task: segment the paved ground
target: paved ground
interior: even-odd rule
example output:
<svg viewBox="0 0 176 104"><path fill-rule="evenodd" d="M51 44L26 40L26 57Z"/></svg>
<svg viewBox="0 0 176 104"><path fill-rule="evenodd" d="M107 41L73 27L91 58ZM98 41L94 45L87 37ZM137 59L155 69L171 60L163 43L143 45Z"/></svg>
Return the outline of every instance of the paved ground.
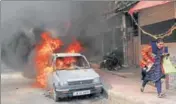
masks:
<svg viewBox="0 0 176 104"><path fill-rule="evenodd" d="M58 103L55 103L52 98L47 95L46 96L44 90L32 88L31 85L32 85L30 80L23 79L19 79L19 78L17 79L7 79L1 80L1 104L108 104L106 103L106 99L103 95L99 97L91 96L86 96L77 98L65 99L62 101Z"/></svg>
<svg viewBox="0 0 176 104"><path fill-rule="evenodd" d="M128 69L124 69L116 72L108 72L98 69L98 67L97 66L93 66L100 75L104 81L105 82L106 82L105 86L108 90L108 99L107 99L103 96L101 96L97 98L93 96L80 97L78 98L66 99L58 103L63 104L176 104L176 91L174 90L165 90L167 93L167 97L162 99L158 98L157 99L155 87L150 86L148 85L144 93L141 93L139 89L141 84L140 79L140 71L132 68ZM2 104L40 104L38 103L47 104L57 104L51 98L44 95L44 91L37 89L31 88L32 84L30 80L26 80L23 78L19 78L15 75L14 78L10 78L6 76L2 77L4 78L1 82L1 100ZM111 85L110 87L109 89L109 85Z"/></svg>
<svg viewBox="0 0 176 104"><path fill-rule="evenodd" d="M108 91L109 96L108 103L111 104L176 104L176 90L167 90L166 91L165 86L163 81L163 89L167 96L164 98L158 98L157 96L155 87L151 86L152 85L147 85L144 93L141 93L140 90L141 83L140 78L140 70L136 68L125 69L114 72L104 71L98 69L98 66L96 70L98 72L107 83L111 85L112 88Z"/></svg>
<svg viewBox="0 0 176 104"><path fill-rule="evenodd" d="M76 97L68 99L64 99L61 101L57 103L53 101L53 99L49 96L48 96L44 90L33 88L31 86L33 82L32 80L27 79L23 78L22 74L19 72L14 72L14 70L12 70L5 66L1 66L1 104L107 104L107 99L104 94L99 97L91 96Z"/></svg>

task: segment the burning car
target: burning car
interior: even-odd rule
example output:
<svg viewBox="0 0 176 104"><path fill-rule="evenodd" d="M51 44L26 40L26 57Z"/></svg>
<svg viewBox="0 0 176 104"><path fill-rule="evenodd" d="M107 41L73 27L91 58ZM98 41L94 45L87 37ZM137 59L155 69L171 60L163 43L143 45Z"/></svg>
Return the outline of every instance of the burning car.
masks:
<svg viewBox="0 0 176 104"><path fill-rule="evenodd" d="M100 77L90 66L90 65L85 56L79 53L54 53L52 56L51 60L51 64L54 71L53 71L52 75L53 93L54 94L52 94L55 101L59 101L60 98L77 96L93 94L97 94L99 95L102 91L102 83Z"/></svg>

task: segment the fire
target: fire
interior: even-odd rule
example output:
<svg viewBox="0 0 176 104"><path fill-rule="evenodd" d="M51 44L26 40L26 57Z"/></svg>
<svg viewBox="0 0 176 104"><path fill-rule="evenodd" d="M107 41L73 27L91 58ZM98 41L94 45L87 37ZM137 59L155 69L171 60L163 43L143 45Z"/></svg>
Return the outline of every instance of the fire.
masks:
<svg viewBox="0 0 176 104"><path fill-rule="evenodd" d="M83 49L81 45L78 41L75 40L72 44L70 44L66 51L66 53L78 53L82 51Z"/></svg>
<svg viewBox="0 0 176 104"><path fill-rule="evenodd" d="M56 65L57 69L62 69L64 66L64 62L61 60L57 59L56 61Z"/></svg>
<svg viewBox="0 0 176 104"><path fill-rule="evenodd" d="M49 61L50 57L55 50L60 48L63 44L61 40L52 38L48 32L44 32L41 36L42 39L38 46L36 48L35 63L37 74L36 79L36 83L37 87L40 87L45 88L46 86L47 73L52 72L52 68L48 66Z"/></svg>
<svg viewBox="0 0 176 104"><path fill-rule="evenodd" d="M78 53L82 51L83 49L81 45L78 41L75 40L72 44L71 43L67 49L66 48L66 53ZM72 57L69 57L64 59L64 63L69 64L74 63L72 62L77 62L75 61L77 60Z"/></svg>
<svg viewBox="0 0 176 104"><path fill-rule="evenodd" d="M37 87L46 88L47 86L47 75L52 72L53 72L53 68L48 64L50 59L51 55L63 45L62 41L57 38L52 38L48 32L44 32L41 36L42 39L41 42L37 45L36 50L35 61L36 71L37 69L36 83L34 85ZM72 57L68 57L66 58L62 59L64 60L58 59L56 61L56 65L57 69L69 69L69 65L70 67L71 63L76 62L76 61L77 60ZM81 45L78 41L75 40L72 44L69 45L65 52L68 53L80 53L83 49Z"/></svg>

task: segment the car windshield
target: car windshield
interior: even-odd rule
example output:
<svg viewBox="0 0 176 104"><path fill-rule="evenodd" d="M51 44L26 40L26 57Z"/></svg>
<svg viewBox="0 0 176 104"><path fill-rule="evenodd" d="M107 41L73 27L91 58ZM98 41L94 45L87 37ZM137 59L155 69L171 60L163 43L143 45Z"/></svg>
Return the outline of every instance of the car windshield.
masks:
<svg viewBox="0 0 176 104"><path fill-rule="evenodd" d="M89 64L87 62L84 57L80 56L74 56L72 57L57 57L56 62L56 69L65 70L70 70L81 69L85 69L90 68Z"/></svg>

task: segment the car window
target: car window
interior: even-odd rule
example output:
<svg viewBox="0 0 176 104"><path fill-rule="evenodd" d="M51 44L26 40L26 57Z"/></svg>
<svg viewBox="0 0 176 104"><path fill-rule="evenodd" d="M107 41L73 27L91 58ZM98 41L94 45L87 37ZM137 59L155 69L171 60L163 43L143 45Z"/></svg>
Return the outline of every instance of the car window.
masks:
<svg viewBox="0 0 176 104"><path fill-rule="evenodd" d="M57 57L56 61L55 65L56 63L56 68L62 70L73 70L78 69L89 68L89 64L87 62L84 57L80 56L76 56L72 57Z"/></svg>

